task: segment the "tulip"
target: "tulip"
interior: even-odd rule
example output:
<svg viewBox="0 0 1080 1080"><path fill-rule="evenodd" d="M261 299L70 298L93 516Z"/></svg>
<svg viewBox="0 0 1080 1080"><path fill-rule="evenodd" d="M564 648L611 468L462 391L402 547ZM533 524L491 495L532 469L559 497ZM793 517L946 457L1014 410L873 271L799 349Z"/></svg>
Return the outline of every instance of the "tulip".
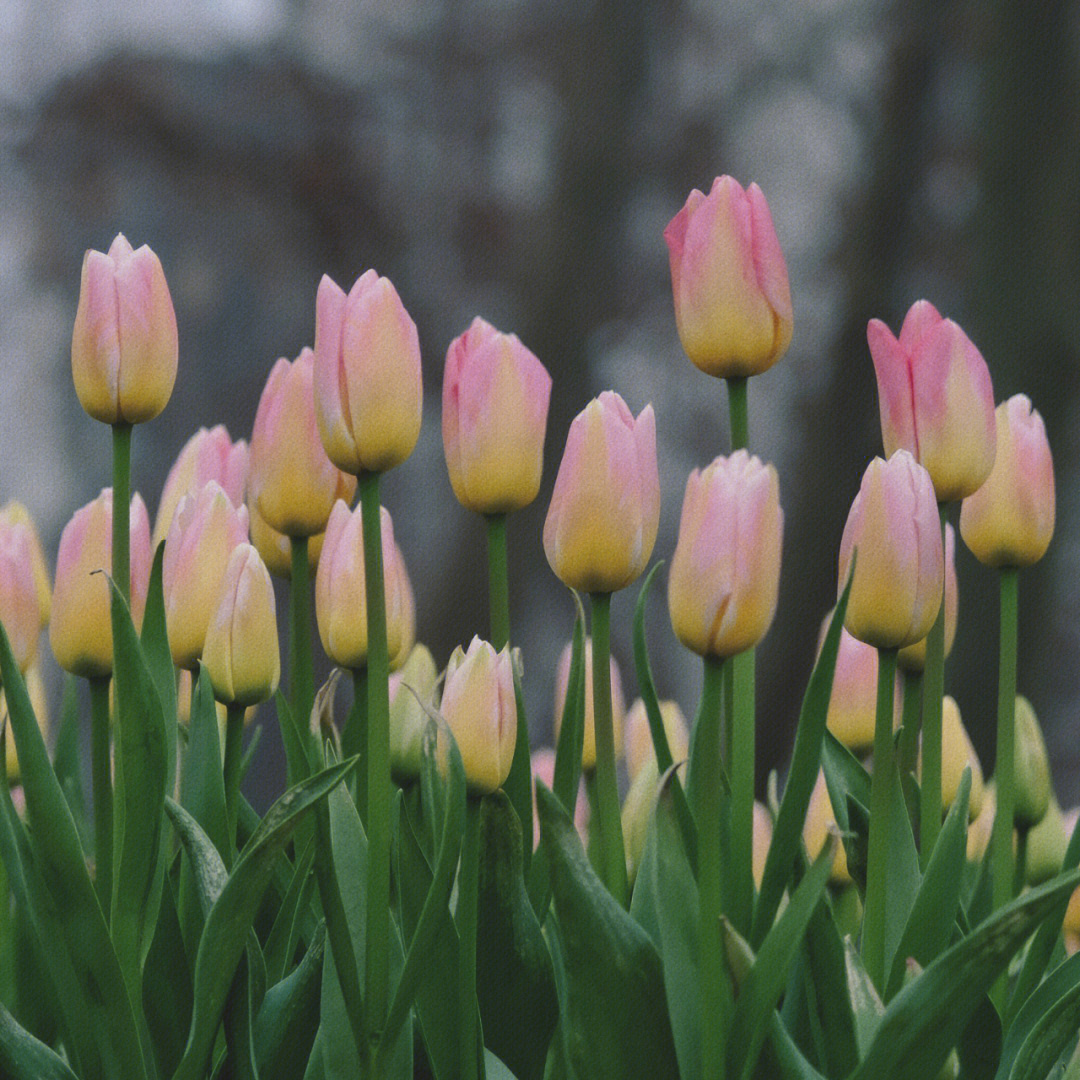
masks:
<svg viewBox="0 0 1080 1080"><path fill-rule="evenodd" d="M1053 534L1055 519L1055 490L1052 458L1042 418L1025 395L1018 394L999 405L996 411L997 453L992 471L982 486L963 500L960 518L961 535L970 550L982 563L996 567L1024 567L1035 563L1045 554Z"/></svg>
<svg viewBox="0 0 1080 1080"><path fill-rule="evenodd" d="M8 636L14 658L21 671L25 672L36 657L38 640L41 628L39 599L32 563L32 544L30 528L23 524L9 524L3 521L0 525L0 620Z"/></svg>
<svg viewBox="0 0 1080 1080"><path fill-rule="evenodd" d="M273 575L290 581L292 572L292 562L291 543L289 537L271 528L260 515L255 505L249 501L247 505L251 543L256 547L268 570ZM309 573L314 573L317 569L326 533L322 532L308 538L307 553Z"/></svg>
<svg viewBox="0 0 1080 1080"><path fill-rule="evenodd" d="M453 653L447 668L441 703L441 712L457 744L462 760L468 790L475 795L490 794L500 788L508 777L515 747L517 730L517 713L511 657L507 646L497 654L490 644L474 637L467 652L458 647Z"/></svg>
<svg viewBox="0 0 1080 1080"><path fill-rule="evenodd" d="M980 762L961 719L961 715L955 699L946 695L943 699L942 720L942 794L941 803L943 810L947 810L955 800L958 791L964 768L969 767L972 772L968 811L969 821L973 821L980 816L985 796L985 786ZM921 769L918 775L921 782Z"/></svg>
<svg viewBox="0 0 1080 1080"><path fill-rule="evenodd" d="M513 335L502 334L484 320L477 317L466 332L454 340L448 349L443 384L443 440L451 484L457 498L467 509L484 514L506 513L524 508L536 498L540 483L551 379L543 364Z"/></svg>
<svg viewBox="0 0 1080 1080"><path fill-rule="evenodd" d="M823 772L819 772L809 803L803 832L804 840L810 859L815 858L826 844L830 828L836 828L836 821ZM837 884L847 884L852 881L843 844L837 844L830 880Z"/></svg>
<svg viewBox="0 0 1080 1080"><path fill-rule="evenodd" d="M1033 707L1025 697L1018 695L1015 700L1015 753L1013 777L1015 799L1014 821L1018 829L1028 829L1038 824L1047 812L1052 789L1049 764L1044 739Z"/></svg>
<svg viewBox="0 0 1080 1080"><path fill-rule="evenodd" d="M1025 879L1027 884L1034 887L1041 884L1060 873L1069 842L1070 833L1066 828L1065 819L1055 797L1051 794L1047 810L1043 818L1028 834L1025 867Z"/></svg>
<svg viewBox="0 0 1080 1080"><path fill-rule="evenodd" d="M584 737L582 753L582 768L586 773L594 771L597 762L595 728L593 682L592 640L586 636L584 648L585 703L584 716ZM619 668L613 656L610 660L612 709L612 719L616 756L622 749L625 708ZM558 741L566 698L572 655L572 645L568 643L562 653L556 671L555 696L555 737Z"/></svg>
<svg viewBox="0 0 1080 1080"><path fill-rule="evenodd" d="M368 662L368 633L362 516L360 508L352 511L340 500L331 511L315 584L316 614L321 641L327 654L336 664L353 669L365 668ZM388 653L391 658L403 660L411 648L415 630L415 619L411 588L400 551L394 540L392 522L388 511L382 507L381 519Z"/></svg>
<svg viewBox="0 0 1080 1080"><path fill-rule="evenodd" d="M944 578L944 657L949 657L955 640L958 614L958 586L955 563L955 531L951 524L946 524L944 546L945 555ZM922 673L926 663L927 638L925 638L900 650L898 654L898 667L907 672Z"/></svg>
<svg viewBox="0 0 1080 1080"><path fill-rule="evenodd" d="M659 774L657 762L654 757L645 763L633 779L622 808L621 823L626 851L627 873L629 884L633 887L644 852L649 823L659 788Z"/></svg>
<svg viewBox="0 0 1080 1080"><path fill-rule="evenodd" d="M387 471L407 459L417 443L422 415L422 382L418 334L393 285L371 269L361 276L347 294L325 274L318 287L315 344L315 405L319 431L327 454L337 467L350 474Z"/></svg>
<svg viewBox="0 0 1080 1080"><path fill-rule="evenodd" d="M335 467L324 450L317 427L313 386L314 353L306 347L293 364L281 357L272 368L258 404L251 443L249 484L250 496L261 516L271 528L292 538L309 537L325 531L333 505L339 499L351 500L356 486L355 478Z"/></svg>
<svg viewBox="0 0 1080 1080"><path fill-rule="evenodd" d="M910 308L897 340L882 321L875 319L868 323L867 336L877 378L884 449L888 458L898 449L906 449L929 471L939 503L963 499L978 489L988 476L994 463L996 442L992 385L988 369L979 351L956 323L942 318L933 305L923 299Z"/></svg>
<svg viewBox="0 0 1080 1080"><path fill-rule="evenodd" d="M900 449L887 462L875 457L865 472L859 492L852 505L842 537L839 568L840 591L847 580L853 549L859 551L844 625L858 639L878 648L891 649L913 644L927 635L942 604L944 559L937 505L930 477L908 452Z"/></svg>
<svg viewBox="0 0 1080 1080"><path fill-rule="evenodd" d="M390 762L393 775L401 785L420 777L423 760L423 737L427 724L427 708L433 708L438 674L432 654L426 646L417 643L411 650L403 665L390 679Z"/></svg>
<svg viewBox="0 0 1080 1080"><path fill-rule="evenodd" d="M197 495L184 495L177 507L166 540L163 567L163 582L166 620L171 653L177 666L192 669L202 655L207 632L217 605L228 562L234 549L247 541L247 509L235 507L217 482L210 480Z"/></svg>
<svg viewBox="0 0 1080 1080"><path fill-rule="evenodd" d="M152 538L152 545L155 550L168 533L176 509L183 495L198 493L212 479L219 484L234 506L241 506L244 502L247 482L249 448L244 440L232 442L224 425L218 425L212 429L200 428L182 448L166 479L160 500Z"/></svg>
<svg viewBox="0 0 1080 1080"><path fill-rule="evenodd" d="M787 269L765 197L755 183L745 190L730 176L717 177L708 196L695 189L663 233L669 249L677 328L684 350L695 365L708 374L724 378L749 376L765 372L786 352L792 335L792 308Z"/></svg>
<svg viewBox="0 0 1080 1080"><path fill-rule="evenodd" d="M27 528L30 550L29 554L38 602L41 629L49 624L51 608L51 578L44 552L37 530L27 508L20 502L11 499L0 511L0 529L13 525L23 525Z"/></svg>
<svg viewBox="0 0 1080 1080"><path fill-rule="evenodd" d="M533 850L537 849L540 839L540 829L536 806L536 780L540 780L549 789L554 790L554 780L556 753L553 748L545 747L532 751L530 761L533 781L532 788ZM583 778L579 778L578 788L573 815L574 824L584 844L588 842L588 834L590 809Z"/></svg>
<svg viewBox="0 0 1080 1080"><path fill-rule="evenodd" d="M266 700L276 691L280 676L280 659L274 593L268 572L254 547L242 542L230 554L218 595L217 606L205 635L205 664L217 699L228 705L253 705Z"/></svg>
<svg viewBox="0 0 1080 1080"><path fill-rule="evenodd" d="M608 390L592 401L571 425L544 527L543 542L549 563L564 585L590 593L609 593L627 586L641 574L651 556L659 523L659 485L654 414L650 404L635 420L620 395Z"/></svg>
<svg viewBox="0 0 1080 1080"><path fill-rule="evenodd" d="M643 699L637 698L625 715L625 753L628 773L631 783L647 762L656 758L651 732ZM673 760L677 765L687 759L689 744L689 733L687 721L676 701L661 701L659 705L664 729Z"/></svg>
<svg viewBox="0 0 1080 1080"><path fill-rule="evenodd" d="M997 812L997 803L995 783L992 778L984 783L982 806L977 817L969 823L967 832L966 857L969 862L980 863L990 844L994 820Z"/></svg>
<svg viewBox="0 0 1080 1080"><path fill-rule="evenodd" d="M25 671L25 685L35 717L44 738L48 740L50 726L44 682L41 675L40 658L36 658ZM20 776L17 752L14 738L8 728L6 742L6 757L5 766L9 784L18 783ZM8 710L3 691L0 691L0 729L6 727L8 720Z"/></svg>
<svg viewBox="0 0 1080 1080"><path fill-rule="evenodd" d="M775 469L740 449L727 458L719 457L704 470L693 470L687 483L677 546L672 560L668 596L672 624L679 641L700 655L725 658L755 646L767 632L774 615L777 601L783 516L779 503L778 479Z"/></svg>
<svg viewBox="0 0 1080 1080"><path fill-rule="evenodd" d="M73 674L92 679L111 676L113 663L110 588L100 570L112 572L112 488L105 488L97 499L78 510L63 530L59 545L49 634L52 650L60 666ZM131 614L137 630L141 626L149 582L151 562L149 518L142 498L137 494L131 499L129 533Z"/></svg>
<svg viewBox="0 0 1080 1080"><path fill-rule="evenodd" d="M773 820L769 811L763 803L754 800L753 807L752 871L756 889L760 889L763 879L765 865L772 836Z"/></svg>

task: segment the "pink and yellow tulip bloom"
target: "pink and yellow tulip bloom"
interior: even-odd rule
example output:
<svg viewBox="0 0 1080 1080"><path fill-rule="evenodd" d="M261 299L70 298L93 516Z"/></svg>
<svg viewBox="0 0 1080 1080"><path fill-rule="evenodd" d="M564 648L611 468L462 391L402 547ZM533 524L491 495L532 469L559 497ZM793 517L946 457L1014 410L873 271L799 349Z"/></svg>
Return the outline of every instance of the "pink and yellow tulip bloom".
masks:
<svg viewBox="0 0 1080 1080"><path fill-rule="evenodd" d="M644 701L638 697L626 713L624 751L629 778L632 782L644 765L656 756ZM689 725L677 701L659 701L662 723L674 763L678 765L686 760L689 749Z"/></svg>
<svg viewBox="0 0 1080 1080"><path fill-rule="evenodd" d="M315 361L315 394L318 428L327 454L337 467L350 474L387 471L407 459L416 445L421 424L422 406L421 360L417 330L390 281L370 269L357 280L347 294L325 274L319 284L316 306Z"/></svg>
<svg viewBox="0 0 1080 1080"><path fill-rule="evenodd" d="M409 653L403 664L389 679L390 706L390 761L392 774L400 784L410 783L420 777L423 764L424 734L429 721L428 710L434 708L438 673L434 659L429 649L424 644L416 644Z"/></svg>
<svg viewBox="0 0 1080 1080"><path fill-rule="evenodd" d="M958 583L955 562L956 538L955 530L951 524L946 523L944 533L945 566L944 571L944 658L950 655L955 640L958 616ZM926 663L927 642L925 638L912 645L902 648L898 654L898 665L904 671L910 673L922 673Z"/></svg>
<svg viewBox="0 0 1080 1080"><path fill-rule="evenodd" d="M556 751L550 747L543 747L532 751L530 759L532 782L533 849L536 850L540 841L540 828L536 808L536 781L540 780L546 787L553 790L556 759ZM573 814L573 819L575 827L584 844L588 843L588 831L590 812L588 799L582 777L579 781Z"/></svg>
<svg viewBox="0 0 1080 1080"><path fill-rule="evenodd" d="M30 547L30 559L38 600L41 627L45 628L50 621L52 590L51 576L37 529L27 508L20 502L11 499L0 511L0 527L19 525L25 526L28 531Z"/></svg>
<svg viewBox="0 0 1080 1080"><path fill-rule="evenodd" d="M2 522L0 526L0 620L8 636L13 656L21 671L25 673L36 656L41 627L41 616L38 593L32 566L32 545L30 529L27 525Z"/></svg>
<svg viewBox="0 0 1080 1080"><path fill-rule="evenodd" d="M291 541L288 536L271 528L260 515L255 505L249 500L247 504L249 523L250 538L271 574L286 580L291 579L292 569ZM308 571L313 574L317 569L326 533L321 532L308 538L307 551Z"/></svg>
<svg viewBox="0 0 1080 1080"><path fill-rule="evenodd" d="M1053 534L1055 522L1055 492L1053 462L1043 420L1026 395L1017 394L996 408L997 454L993 469L983 485L962 502L959 528L966 545L982 563L995 567L1024 567L1034 564L1045 554Z"/></svg>
<svg viewBox="0 0 1080 1080"><path fill-rule="evenodd" d="M725 658L755 646L765 636L775 613L778 593L783 521L776 470L740 449L729 457L719 457L703 470L693 470L687 483L677 546L671 564L668 597L672 626L680 641L699 655Z"/></svg>
<svg viewBox="0 0 1080 1080"><path fill-rule="evenodd" d="M443 441L451 484L458 501L468 509L483 514L502 514L522 509L535 499L540 485L545 435L552 380L542 363L512 334L501 333L481 318L476 318L466 332L454 340L448 349L443 382Z"/></svg>
<svg viewBox="0 0 1080 1080"><path fill-rule="evenodd" d="M792 336L793 315L787 268L765 197L755 183L745 190L730 175L716 178L707 196L696 188L663 233L669 250L677 328L684 350L695 365L708 374L724 378L743 377L764 373L786 352Z"/></svg>
<svg viewBox="0 0 1080 1080"><path fill-rule="evenodd" d="M959 708L954 698L947 695L943 699L942 722L942 792L941 803L943 811L947 811L955 800L964 769L968 766L972 772L969 800L969 821L975 820L980 814L984 797L984 780L980 761L963 724Z"/></svg>
<svg viewBox="0 0 1080 1080"><path fill-rule="evenodd" d="M582 770L589 774L596 768L597 760L594 701L592 640L586 636L584 647L585 700L584 707L584 738L582 752ZM613 738L616 757L622 753L625 709L620 670L614 658L609 657ZM562 652L556 671L554 706L555 740L558 741L566 698L572 657L572 646L569 642Z"/></svg>
<svg viewBox="0 0 1080 1080"><path fill-rule="evenodd" d="M942 317L933 305L922 299L910 308L897 339L881 320L871 320L866 331L877 378L882 432L886 458L891 458L897 449L906 449L930 474L938 503L960 500L976 491L988 477L995 458L996 435L992 385L987 365L976 347L956 323Z"/></svg>

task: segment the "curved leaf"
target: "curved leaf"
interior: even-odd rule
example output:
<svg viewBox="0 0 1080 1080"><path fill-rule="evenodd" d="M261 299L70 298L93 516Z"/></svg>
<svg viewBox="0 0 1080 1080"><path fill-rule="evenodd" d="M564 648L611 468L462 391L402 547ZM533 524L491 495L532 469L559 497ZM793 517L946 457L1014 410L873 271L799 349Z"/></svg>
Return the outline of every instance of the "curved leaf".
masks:
<svg viewBox="0 0 1080 1080"><path fill-rule="evenodd" d="M9 1080L79 1080L59 1055L27 1032L18 1024L4 1006L0 1003L0 1073Z"/></svg>
<svg viewBox="0 0 1080 1080"><path fill-rule="evenodd" d="M1080 1024L1080 952L1057 967L1026 1001L1007 1031L995 1080L1042 1080L1063 1051L1069 1038L1074 1037Z"/></svg>

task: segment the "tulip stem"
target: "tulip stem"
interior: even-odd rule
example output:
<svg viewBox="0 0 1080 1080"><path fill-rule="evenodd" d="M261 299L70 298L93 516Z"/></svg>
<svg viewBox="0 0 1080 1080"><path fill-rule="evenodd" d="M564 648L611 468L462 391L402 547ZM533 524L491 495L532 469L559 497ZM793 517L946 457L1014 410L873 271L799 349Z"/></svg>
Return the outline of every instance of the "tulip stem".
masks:
<svg viewBox="0 0 1080 1080"><path fill-rule="evenodd" d="M730 714L731 746L730 771L732 798L731 820L732 838L732 885L728 915L732 924L740 934L749 934L753 910L754 890L752 867L753 812L755 779L755 649L749 649L732 657L731 680L733 687L733 709Z"/></svg>
<svg viewBox="0 0 1080 1080"><path fill-rule="evenodd" d="M728 390L732 450L745 449L748 445L748 377L742 377L728 377L726 381Z"/></svg>
<svg viewBox="0 0 1080 1080"><path fill-rule="evenodd" d="M926 655L923 685L924 692L922 734L920 805L920 862L924 872L941 828L942 816L941 777L942 737L942 701L944 690L944 644L945 602L943 593L940 607L926 642ZM947 504L938 503L944 552L945 529L947 520Z"/></svg>
<svg viewBox="0 0 1080 1080"><path fill-rule="evenodd" d="M909 671L904 673L902 725L899 746L899 767L902 773L913 773L917 765L923 689L923 672Z"/></svg>
<svg viewBox="0 0 1080 1080"><path fill-rule="evenodd" d="M997 910L1012 899L1013 881L1013 858L1012 841L1015 811L1015 719L1018 589L1019 571L1014 568L1003 568L1000 573L1000 636L996 758L995 771L997 809L991 837L991 852L993 876L993 909Z"/></svg>
<svg viewBox="0 0 1080 1080"><path fill-rule="evenodd" d="M304 733L308 731L314 696L311 627L310 569L308 559L308 537L291 537L290 624L290 679L291 705L295 722Z"/></svg>
<svg viewBox="0 0 1080 1080"><path fill-rule="evenodd" d="M222 854L227 869L231 869L236 854L236 837L237 815L241 774L243 733L245 708L242 704L227 704L226 723L226 737L223 769L228 840L227 849Z"/></svg>
<svg viewBox="0 0 1080 1080"><path fill-rule="evenodd" d="M370 1036L379 1036L386 1019L389 988L390 819L389 712L389 671L381 522L380 473L364 471L358 478L362 515L368 648L367 723L367 800L368 862L367 866L365 984L366 1006Z"/></svg>
<svg viewBox="0 0 1080 1080"><path fill-rule="evenodd" d="M112 575L126 603L130 604L130 473L132 425L120 423L113 425L113 509L112 532Z"/></svg>
<svg viewBox="0 0 1080 1080"><path fill-rule="evenodd" d="M111 912L113 845L113 799L110 746L110 677L89 678L91 709L92 784L95 831L95 858L97 890L106 922Z"/></svg>
<svg viewBox="0 0 1080 1080"><path fill-rule="evenodd" d="M720 752L720 721L725 663L716 657L705 656L702 694L694 727L693 752L704 755L701 761L694 760L694 811L698 826L698 877L700 905L702 1076L705 1080L723 1080L725 1066L726 1020L724 985L724 959L720 917L722 909L722 875L720 842L722 803L722 784Z"/></svg>
<svg viewBox="0 0 1080 1080"><path fill-rule="evenodd" d="M612 713L610 658L610 593L591 593L594 716L596 751L596 808L599 812L599 834L601 839L603 879L610 892L623 907L627 906L629 891L617 782Z"/></svg>
<svg viewBox="0 0 1080 1080"><path fill-rule="evenodd" d="M491 644L497 652L509 643L510 627L506 514L487 514L487 529Z"/></svg>
<svg viewBox="0 0 1080 1080"><path fill-rule="evenodd" d="M459 970L460 1008L460 1076L465 1080L474 1080L478 1075L476 968L478 901L479 832L481 797L469 795L466 800L465 822L458 882L458 896L456 919L461 948Z"/></svg>
<svg viewBox="0 0 1080 1080"><path fill-rule="evenodd" d="M878 676L867 870L866 901L863 925L862 952L868 975L881 993L885 988L885 906L887 887L890 812L896 773L893 746L893 722L894 688L898 649L878 649Z"/></svg>
<svg viewBox="0 0 1080 1080"><path fill-rule="evenodd" d="M342 733L342 755L345 759L357 755L362 755L366 752L367 736L368 676L367 666L353 669L353 703ZM367 808L367 773L365 768L356 768L350 775L349 788L360 817L366 828Z"/></svg>

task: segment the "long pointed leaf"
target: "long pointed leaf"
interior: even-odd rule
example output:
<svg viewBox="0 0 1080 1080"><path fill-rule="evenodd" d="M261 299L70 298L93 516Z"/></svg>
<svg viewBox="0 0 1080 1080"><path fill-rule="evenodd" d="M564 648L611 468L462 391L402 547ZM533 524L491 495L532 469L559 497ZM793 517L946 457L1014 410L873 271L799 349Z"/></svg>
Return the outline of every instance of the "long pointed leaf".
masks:
<svg viewBox="0 0 1080 1080"><path fill-rule="evenodd" d="M0 1003L0 1074L11 1080L79 1080L61 1057L22 1028Z"/></svg>
<svg viewBox="0 0 1080 1080"><path fill-rule="evenodd" d="M1080 1024L1080 954L1075 954L1055 969L1027 1000L1009 1029L1004 1043L996 1080L1040 1080L1049 1074L1050 1066L1058 1059L1069 1037L1074 1037Z"/></svg>
<svg viewBox="0 0 1080 1080"><path fill-rule="evenodd" d="M175 788L178 738L176 673L168 641L163 590L163 572L164 540L158 546L152 565L141 631L139 640L148 669L158 693L165 725L166 777L166 791L171 793Z"/></svg>

